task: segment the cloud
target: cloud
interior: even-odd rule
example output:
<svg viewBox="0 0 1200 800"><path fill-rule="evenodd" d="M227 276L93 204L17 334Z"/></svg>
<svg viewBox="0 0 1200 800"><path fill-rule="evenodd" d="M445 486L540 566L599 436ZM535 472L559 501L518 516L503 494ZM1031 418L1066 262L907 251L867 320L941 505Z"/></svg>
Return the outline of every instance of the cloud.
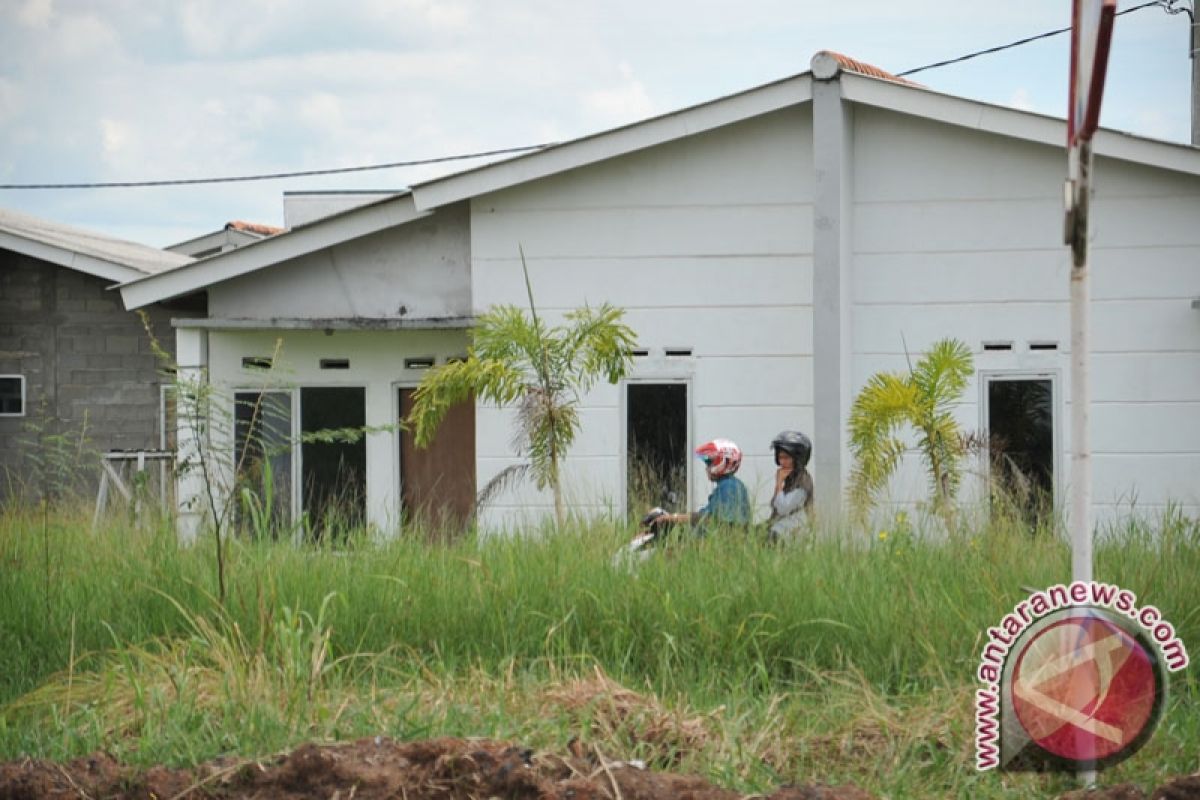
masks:
<svg viewBox="0 0 1200 800"><path fill-rule="evenodd" d="M1035 107L1030 98L1028 90L1023 87L1018 87L1010 97L1007 104L1011 107L1024 111L1035 111Z"/></svg>
<svg viewBox="0 0 1200 800"><path fill-rule="evenodd" d="M0 77L0 125L7 125L21 113L23 102L22 92L18 84L10 78Z"/></svg>
<svg viewBox="0 0 1200 800"><path fill-rule="evenodd" d="M589 117L604 127L622 124L652 116L655 110L655 106L642 82L636 79L630 66L624 62L619 65L621 80L617 85L587 92L583 98L583 106Z"/></svg>
<svg viewBox="0 0 1200 800"><path fill-rule="evenodd" d="M26 26L37 29L44 29L48 27L53 13L53 0L27 0L18 12L18 19Z"/></svg>
<svg viewBox="0 0 1200 800"><path fill-rule="evenodd" d="M336 95L326 92L319 92L308 95L302 102L299 111L300 118L312 127L330 130L336 130L341 128L343 123L341 101Z"/></svg>
<svg viewBox="0 0 1200 800"><path fill-rule="evenodd" d="M100 120L101 137L104 153L115 161L119 161L126 151L132 137L129 125L118 120L104 118Z"/></svg>

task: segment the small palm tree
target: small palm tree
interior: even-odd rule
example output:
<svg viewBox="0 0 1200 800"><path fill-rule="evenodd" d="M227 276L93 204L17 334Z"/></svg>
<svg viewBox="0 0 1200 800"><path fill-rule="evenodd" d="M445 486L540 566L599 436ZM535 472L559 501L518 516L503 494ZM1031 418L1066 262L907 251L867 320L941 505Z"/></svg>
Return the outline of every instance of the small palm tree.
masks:
<svg viewBox="0 0 1200 800"><path fill-rule="evenodd" d="M878 373L870 379L854 401L849 420L850 446L855 459L849 486L849 500L857 515L864 518L873 505L877 494L889 481L907 447L900 434L906 424L917 432L918 446L930 478L934 508L953 527L953 504L961 479L961 461L967 449L962 432L952 413L952 405L958 401L974 371L972 355L965 344L955 339L945 339L935 343L931 349L907 374Z"/></svg>
<svg viewBox="0 0 1200 800"><path fill-rule="evenodd" d="M578 401L601 377L614 385L630 371L636 336L622 321L624 311L606 304L593 308L587 306L567 313L563 325L549 327L538 317L522 249L522 266L529 303L529 313L512 305L495 306L477 319L467 359L429 370L415 391L413 409L405 423L412 428L417 447L427 446L451 406L472 397L502 405L517 403L517 426L513 441L516 451L526 454L529 462L508 468L489 483L480 496L485 499L493 488L531 472L538 489L549 488L553 494L556 519L561 526L565 517L560 478L561 462L579 430Z"/></svg>

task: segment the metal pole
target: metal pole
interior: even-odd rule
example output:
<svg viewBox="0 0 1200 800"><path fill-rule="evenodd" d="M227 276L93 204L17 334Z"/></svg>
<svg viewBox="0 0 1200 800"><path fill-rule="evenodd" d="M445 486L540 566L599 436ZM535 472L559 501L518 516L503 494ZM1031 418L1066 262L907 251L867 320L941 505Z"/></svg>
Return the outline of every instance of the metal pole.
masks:
<svg viewBox="0 0 1200 800"><path fill-rule="evenodd" d="M1200 20L1193 9L1191 16L1191 41L1190 52L1192 75L1191 90L1191 144L1200 148Z"/></svg>
<svg viewBox="0 0 1200 800"><path fill-rule="evenodd" d="M1069 525L1072 550L1072 577L1074 581L1090 581L1092 577L1092 540L1090 518L1092 487L1089 414L1090 398L1089 372L1090 338L1090 277L1088 267L1088 243L1090 195L1090 175L1092 167L1092 147L1090 141L1084 141L1079 148L1078 180L1075 187L1074 212L1073 262L1070 285L1071 363L1071 495Z"/></svg>
<svg viewBox="0 0 1200 800"><path fill-rule="evenodd" d="M1091 581L1093 576L1093 546L1091 524L1092 471L1090 441L1090 377L1089 373L1090 331L1089 218L1091 193L1090 176L1093 161L1091 140L1084 140L1079 147L1073 206L1074 215L1070 288L1071 362L1071 490L1069 525L1071 544L1073 581ZM1098 773L1094 762L1087 764L1080 762L1075 775L1082 786L1089 787L1096 785Z"/></svg>

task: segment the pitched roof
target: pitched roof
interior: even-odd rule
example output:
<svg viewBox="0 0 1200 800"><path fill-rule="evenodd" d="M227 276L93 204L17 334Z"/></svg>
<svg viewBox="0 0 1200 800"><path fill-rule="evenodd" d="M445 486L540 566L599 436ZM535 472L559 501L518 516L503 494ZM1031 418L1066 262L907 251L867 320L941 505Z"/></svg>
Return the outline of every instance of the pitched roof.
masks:
<svg viewBox="0 0 1200 800"><path fill-rule="evenodd" d="M0 209L0 248L18 252L85 273L120 282L160 273L192 262L193 258L6 209Z"/></svg>
<svg viewBox="0 0 1200 800"><path fill-rule="evenodd" d="M628 125L546 147L510 158L414 184L409 190L294 227L281 234L197 262L194 267L171 274L136 279L120 289L127 307L134 308L183 294L370 233L430 215L447 205L637 151L811 101L814 83L839 79L843 100L909 114L950 124L1058 147L1065 141L1065 122L1061 119L940 93L860 61L831 51L822 51L814 55L810 71ZM1200 148L1101 129L1095 139L1096 154L1200 176Z"/></svg>

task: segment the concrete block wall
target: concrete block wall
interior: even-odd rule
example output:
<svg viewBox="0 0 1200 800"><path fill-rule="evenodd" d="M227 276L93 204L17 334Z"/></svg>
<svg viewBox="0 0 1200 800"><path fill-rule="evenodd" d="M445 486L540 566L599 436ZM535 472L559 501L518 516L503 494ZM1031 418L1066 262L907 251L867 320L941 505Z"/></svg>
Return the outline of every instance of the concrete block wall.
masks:
<svg viewBox="0 0 1200 800"><path fill-rule="evenodd" d="M170 381L162 375L139 315L125 310L117 292L107 290L111 282L12 252L0 250L0 375L24 375L26 384L25 416L0 418L0 498L19 486L28 477L30 426L73 436L85 432L85 451L91 454L81 466L84 479L94 484L95 454L108 450L157 448L159 444L160 387ZM171 317L193 315L156 306L148 310L151 324L162 346L173 355L175 338L169 322Z"/></svg>

